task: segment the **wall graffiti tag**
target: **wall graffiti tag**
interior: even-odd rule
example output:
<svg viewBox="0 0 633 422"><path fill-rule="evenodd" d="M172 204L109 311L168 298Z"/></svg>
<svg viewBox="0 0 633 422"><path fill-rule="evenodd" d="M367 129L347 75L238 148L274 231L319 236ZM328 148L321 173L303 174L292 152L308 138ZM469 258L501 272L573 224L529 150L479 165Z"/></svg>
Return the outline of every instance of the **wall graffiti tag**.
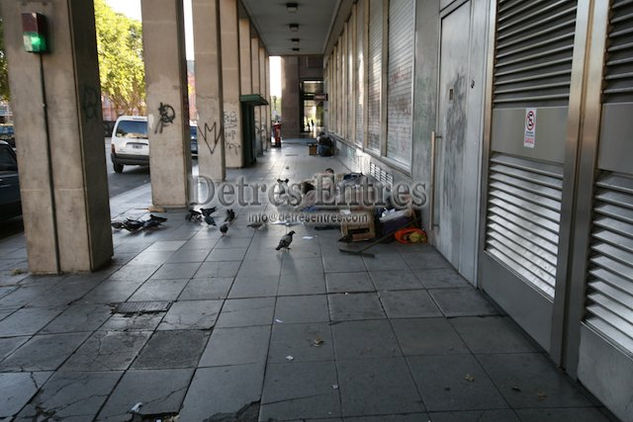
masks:
<svg viewBox="0 0 633 422"><path fill-rule="evenodd" d="M176 116L175 110L171 105L161 102L158 108L159 113L160 117L155 129L153 133L162 133L164 128L164 127L168 126L172 124Z"/></svg>
<svg viewBox="0 0 633 422"><path fill-rule="evenodd" d="M226 145L227 151L234 150L235 154L239 154L239 150L241 146L237 140L238 118L236 111L225 112L224 113L224 134Z"/></svg>
<svg viewBox="0 0 633 422"><path fill-rule="evenodd" d="M205 121L203 128L198 127L198 132L203 140L209 151L211 155L213 155L218 144L224 135L224 127L220 126L219 131L218 128L217 122L214 122L210 128ZM208 139L212 131L213 133L212 141L214 146L211 146Z"/></svg>

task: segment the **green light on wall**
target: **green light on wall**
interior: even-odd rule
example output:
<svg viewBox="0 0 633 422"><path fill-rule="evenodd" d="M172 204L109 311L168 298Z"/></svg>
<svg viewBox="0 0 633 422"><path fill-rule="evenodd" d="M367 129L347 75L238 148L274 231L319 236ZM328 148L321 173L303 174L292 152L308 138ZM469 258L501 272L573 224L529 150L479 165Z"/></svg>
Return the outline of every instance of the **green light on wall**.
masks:
<svg viewBox="0 0 633 422"><path fill-rule="evenodd" d="M46 39L42 35L37 33L30 32L28 33L24 33L23 38L25 51L33 53L41 53L47 51Z"/></svg>
<svg viewBox="0 0 633 422"><path fill-rule="evenodd" d="M48 51L46 17L38 13L22 13L23 42L25 51L32 53L44 53Z"/></svg>

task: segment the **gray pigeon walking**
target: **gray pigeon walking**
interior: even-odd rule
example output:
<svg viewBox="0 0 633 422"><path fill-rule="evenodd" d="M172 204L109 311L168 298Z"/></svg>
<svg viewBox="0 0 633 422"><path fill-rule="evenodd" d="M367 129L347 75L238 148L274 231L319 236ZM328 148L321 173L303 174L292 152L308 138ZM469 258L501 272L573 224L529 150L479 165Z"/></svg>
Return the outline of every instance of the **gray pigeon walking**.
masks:
<svg viewBox="0 0 633 422"><path fill-rule="evenodd" d="M290 231L290 232L282 237L277 247L276 248L277 251L283 248L285 249L289 249L289 247L293 239L293 235L296 233L294 231Z"/></svg>
<svg viewBox="0 0 633 422"><path fill-rule="evenodd" d="M228 231L228 229L229 227L227 223L225 223L220 226L220 231L224 237Z"/></svg>

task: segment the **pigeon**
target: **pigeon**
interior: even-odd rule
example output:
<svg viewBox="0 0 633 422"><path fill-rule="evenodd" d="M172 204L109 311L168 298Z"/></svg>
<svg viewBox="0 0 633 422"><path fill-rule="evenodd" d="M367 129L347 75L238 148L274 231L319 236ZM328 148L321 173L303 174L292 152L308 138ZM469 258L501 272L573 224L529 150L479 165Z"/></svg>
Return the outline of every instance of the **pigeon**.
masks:
<svg viewBox="0 0 633 422"><path fill-rule="evenodd" d="M284 180L280 179L277 179L277 182L279 186L279 192L277 192L281 195L286 193L286 188L289 181L288 177Z"/></svg>
<svg viewBox="0 0 633 422"><path fill-rule="evenodd" d="M230 223L232 223L236 216L235 217L235 212L231 209L227 209L226 211L226 215L227 215L224 221Z"/></svg>
<svg viewBox="0 0 633 422"><path fill-rule="evenodd" d="M167 221L167 218L157 216L150 214L150 218L148 220L144 221L143 222L143 229L151 229L158 228L162 223Z"/></svg>
<svg viewBox="0 0 633 422"><path fill-rule="evenodd" d="M205 215L204 220L207 224L212 226L216 226L216 224L214 218L210 215Z"/></svg>
<svg viewBox="0 0 633 422"><path fill-rule="evenodd" d="M256 222L255 222L248 225L248 227L252 228L256 230L258 230L262 227L263 227L265 223L260 221Z"/></svg>
<svg viewBox="0 0 633 422"><path fill-rule="evenodd" d="M282 237L276 249L278 251L283 248L285 249L289 249L289 247L293 239L293 235L296 233L294 231L290 231L290 232Z"/></svg>
<svg viewBox="0 0 633 422"><path fill-rule="evenodd" d="M228 229L229 227L227 223L225 223L220 226L220 231L224 237L228 231Z"/></svg>
<svg viewBox="0 0 633 422"><path fill-rule="evenodd" d="M187 221L199 222L202 218L202 213L194 209L190 209L189 208L188 213L185 217Z"/></svg>
<svg viewBox="0 0 633 422"><path fill-rule="evenodd" d="M112 223L111 221L111 226L116 229L123 229L125 224L119 221L113 221Z"/></svg>
<svg viewBox="0 0 633 422"><path fill-rule="evenodd" d="M211 207L211 208L204 209L206 208L201 208L200 211L202 214L202 215L206 217L211 215L216 212L217 208L215 207Z"/></svg>

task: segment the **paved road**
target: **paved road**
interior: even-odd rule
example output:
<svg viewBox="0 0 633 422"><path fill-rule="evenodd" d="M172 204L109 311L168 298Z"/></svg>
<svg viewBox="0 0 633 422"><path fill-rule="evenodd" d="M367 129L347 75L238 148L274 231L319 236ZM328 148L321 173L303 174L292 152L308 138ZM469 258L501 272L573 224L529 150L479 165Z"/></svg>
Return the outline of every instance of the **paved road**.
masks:
<svg viewBox="0 0 633 422"><path fill-rule="evenodd" d="M110 138L105 138L105 144L106 160L109 188L109 193L110 197L118 195L146 183L149 183L150 179L149 168L137 166L125 166L123 174L116 174L113 169L110 157ZM18 217L10 220L0 222L0 239L22 232L23 228L22 218Z"/></svg>

